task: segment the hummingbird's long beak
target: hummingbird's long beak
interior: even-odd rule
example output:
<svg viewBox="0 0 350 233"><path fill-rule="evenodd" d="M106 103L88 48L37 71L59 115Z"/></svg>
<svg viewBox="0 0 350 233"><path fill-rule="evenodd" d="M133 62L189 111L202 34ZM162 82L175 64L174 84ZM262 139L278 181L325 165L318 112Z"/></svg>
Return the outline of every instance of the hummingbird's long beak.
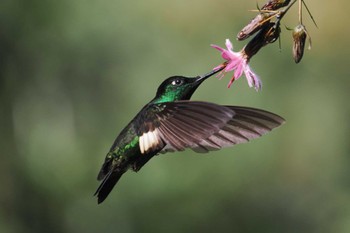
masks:
<svg viewBox="0 0 350 233"><path fill-rule="evenodd" d="M197 84L197 82L200 83L202 82L213 75L223 70L226 66L226 64L223 64L222 67L219 68L211 71L209 73L202 75L198 77L197 76L196 82Z"/></svg>

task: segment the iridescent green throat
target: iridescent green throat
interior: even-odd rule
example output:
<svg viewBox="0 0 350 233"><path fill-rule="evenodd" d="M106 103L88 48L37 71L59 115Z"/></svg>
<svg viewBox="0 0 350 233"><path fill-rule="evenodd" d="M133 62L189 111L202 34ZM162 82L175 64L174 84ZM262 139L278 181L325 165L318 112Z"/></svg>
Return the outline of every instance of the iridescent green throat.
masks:
<svg viewBox="0 0 350 233"><path fill-rule="evenodd" d="M157 103L170 102L174 101L181 100L183 99L184 95L187 91L188 87L186 89L186 86L181 87L177 87L175 90L173 86L167 86L167 87L164 93L163 92L160 96L156 96L152 102L153 103Z"/></svg>

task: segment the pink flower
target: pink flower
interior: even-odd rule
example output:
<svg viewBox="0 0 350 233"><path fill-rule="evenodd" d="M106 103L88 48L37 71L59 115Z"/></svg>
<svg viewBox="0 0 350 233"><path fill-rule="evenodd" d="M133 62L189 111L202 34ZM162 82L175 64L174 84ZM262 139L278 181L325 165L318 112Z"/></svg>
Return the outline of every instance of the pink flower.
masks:
<svg viewBox="0 0 350 233"><path fill-rule="evenodd" d="M249 59L244 50L239 52L235 52L232 50L233 48L231 41L228 39L226 39L226 45L227 49L222 48L216 45L210 45L221 52L222 58L226 60L226 62L214 68L213 70L217 70L223 68L219 75L219 78L222 78L226 73L234 70L234 74L229 82L228 87L229 88L235 80L242 76L243 71L250 87L254 87L257 91L261 89L262 85L261 81L257 75L252 71L248 64L249 63Z"/></svg>

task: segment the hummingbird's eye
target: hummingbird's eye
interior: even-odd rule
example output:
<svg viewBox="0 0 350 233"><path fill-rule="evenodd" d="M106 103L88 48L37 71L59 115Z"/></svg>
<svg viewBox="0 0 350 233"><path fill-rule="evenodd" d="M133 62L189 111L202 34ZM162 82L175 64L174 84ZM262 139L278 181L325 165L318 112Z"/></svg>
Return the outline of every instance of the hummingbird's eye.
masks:
<svg viewBox="0 0 350 233"><path fill-rule="evenodd" d="M182 84L184 82L180 79L175 79L174 82L173 80L171 84L175 86L178 86Z"/></svg>

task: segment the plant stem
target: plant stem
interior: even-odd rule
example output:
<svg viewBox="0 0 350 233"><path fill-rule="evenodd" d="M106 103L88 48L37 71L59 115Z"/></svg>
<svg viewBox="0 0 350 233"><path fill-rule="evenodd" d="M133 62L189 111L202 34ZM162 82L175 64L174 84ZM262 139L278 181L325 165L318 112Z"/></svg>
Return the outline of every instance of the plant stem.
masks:
<svg viewBox="0 0 350 233"><path fill-rule="evenodd" d="M299 5L298 8L299 20L299 24L302 24L302 4L303 0L298 0Z"/></svg>

